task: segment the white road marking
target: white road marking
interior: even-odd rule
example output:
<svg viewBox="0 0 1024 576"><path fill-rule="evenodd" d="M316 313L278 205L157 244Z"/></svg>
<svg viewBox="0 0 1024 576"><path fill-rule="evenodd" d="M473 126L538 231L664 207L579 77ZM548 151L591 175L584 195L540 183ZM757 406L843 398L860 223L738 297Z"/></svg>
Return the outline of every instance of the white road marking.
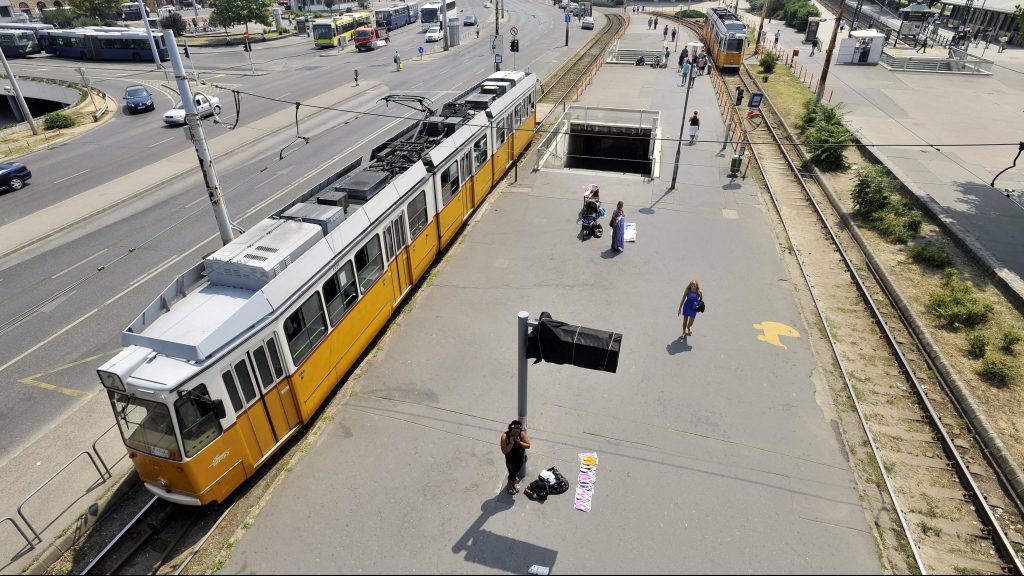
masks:
<svg viewBox="0 0 1024 576"><path fill-rule="evenodd" d="M286 93L281 94L277 97L282 98L290 94L290 92L286 92Z"/></svg>
<svg viewBox="0 0 1024 576"><path fill-rule="evenodd" d="M170 137L168 138L160 141L150 145L146 148L151 148L155 146L157 146L161 144L175 139L175 137Z"/></svg>
<svg viewBox="0 0 1024 576"><path fill-rule="evenodd" d="M80 172L72 175L62 179L54 182L54 184L58 184L64 181L68 180L77 176L85 173L89 171L89 169Z"/></svg>
<svg viewBox="0 0 1024 576"><path fill-rule="evenodd" d="M196 204L205 200L209 199L205 197L201 197L185 205L185 209L191 207Z"/></svg>
<svg viewBox="0 0 1024 576"><path fill-rule="evenodd" d="M104 249L92 256L68 268L63 271L51 276L51 279L55 279L60 276L89 261L95 258L109 250L110 249Z"/></svg>

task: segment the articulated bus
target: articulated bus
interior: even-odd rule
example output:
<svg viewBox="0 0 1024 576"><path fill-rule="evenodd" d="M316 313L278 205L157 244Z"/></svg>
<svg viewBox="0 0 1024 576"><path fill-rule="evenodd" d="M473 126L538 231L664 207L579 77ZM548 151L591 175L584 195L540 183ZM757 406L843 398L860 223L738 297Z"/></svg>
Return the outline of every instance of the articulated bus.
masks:
<svg viewBox="0 0 1024 576"><path fill-rule="evenodd" d="M430 2L422 6L420 10L421 31L426 31L432 26L436 25L442 28L448 23L442 23L442 13L441 2ZM445 9L445 15L449 18L458 15L455 0L446 0Z"/></svg>
<svg viewBox="0 0 1024 576"><path fill-rule="evenodd" d="M26 57L30 55L41 53L41 49L35 33L29 30L0 29L0 49L6 57Z"/></svg>
<svg viewBox="0 0 1024 576"><path fill-rule="evenodd" d="M64 30L43 30L37 33L42 50L49 54L64 57L102 61L107 60L132 61L137 62L154 60L148 36L144 30L112 27L96 27L94 28L79 28ZM169 54L162 35L155 33L153 37L160 60L169 60Z"/></svg>
<svg viewBox="0 0 1024 576"><path fill-rule="evenodd" d="M198 506L225 500L310 421L335 388L340 385L395 312L535 136L538 81L534 74L520 71L495 72L437 110L425 100L425 115L361 158L346 165L187 270L167 286L121 334L125 348L97 369L130 459L147 489L158 497L178 504Z"/></svg>
<svg viewBox="0 0 1024 576"><path fill-rule="evenodd" d="M377 27L385 27L390 31L407 25L413 22L409 5L396 5L375 11L374 15Z"/></svg>

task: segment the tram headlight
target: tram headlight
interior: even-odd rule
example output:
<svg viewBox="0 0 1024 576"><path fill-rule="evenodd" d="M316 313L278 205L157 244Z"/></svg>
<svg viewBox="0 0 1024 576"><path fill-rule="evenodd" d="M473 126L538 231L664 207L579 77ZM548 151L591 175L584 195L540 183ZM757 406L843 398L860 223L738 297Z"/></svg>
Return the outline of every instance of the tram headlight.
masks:
<svg viewBox="0 0 1024 576"><path fill-rule="evenodd" d="M127 391L119 376L115 373L101 370L96 370L104 387L121 392Z"/></svg>
<svg viewBox="0 0 1024 576"><path fill-rule="evenodd" d="M169 487L169 483L162 477L158 477L157 480L158 484L163 488L166 489Z"/></svg>

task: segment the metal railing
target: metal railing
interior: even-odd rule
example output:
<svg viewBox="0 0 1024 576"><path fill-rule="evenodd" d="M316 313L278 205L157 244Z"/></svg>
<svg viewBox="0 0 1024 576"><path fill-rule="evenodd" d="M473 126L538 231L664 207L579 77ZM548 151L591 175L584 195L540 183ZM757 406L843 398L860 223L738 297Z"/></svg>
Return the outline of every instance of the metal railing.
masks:
<svg viewBox="0 0 1024 576"><path fill-rule="evenodd" d="M42 539L38 531L35 529L26 516L23 510L25 504L65 470L79 459L83 455L88 457L99 477L98 483L94 483L85 493L87 493L97 486L106 482L107 478L96 462L96 459L90 451L82 451L70 460L49 478L39 486L24 499L22 501L17 508L17 512L22 520L32 533L36 541L41 543ZM69 504L62 513L70 509L71 504ZM47 527L54 522L52 520Z"/></svg>
<svg viewBox="0 0 1024 576"><path fill-rule="evenodd" d="M947 50L950 57L944 58L915 57L911 56L896 56L883 49L880 60L881 64L890 70L914 72L923 72L987 76L992 74L993 61L974 56L963 50L951 48Z"/></svg>

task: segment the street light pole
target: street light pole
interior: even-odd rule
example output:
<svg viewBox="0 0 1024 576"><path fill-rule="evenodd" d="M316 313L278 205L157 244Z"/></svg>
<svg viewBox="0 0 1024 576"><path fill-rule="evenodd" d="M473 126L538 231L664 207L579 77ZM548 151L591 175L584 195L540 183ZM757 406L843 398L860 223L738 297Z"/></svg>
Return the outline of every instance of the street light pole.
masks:
<svg viewBox="0 0 1024 576"><path fill-rule="evenodd" d="M140 7L144 25L153 55L157 70L163 69L163 67L155 41L152 30L149 24L148 17L148 12L144 0L139 0L138 4ZM171 47L167 46L168 51L170 51Z"/></svg>
<svg viewBox="0 0 1024 576"><path fill-rule="evenodd" d="M676 184L680 158L682 142L685 130L687 118L686 114L688 110L688 102L691 84L689 76L684 76L683 79L686 84L686 88L683 112L675 157L672 179L668 190L674 190ZM695 72L692 66L690 72L691 76Z"/></svg>
<svg viewBox="0 0 1024 576"><path fill-rule="evenodd" d="M842 21L845 7L845 0L841 0L838 15L834 23L829 45L826 52L825 60L815 97L815 101L820 103L824 95L825 86L835 45L839 28L839 22Z"/></svg>
<svg viewBox="0 0 1024 576"><path fill-rule="evenodd" d="M28 107L20 90L17 80L10 67L5 55L0 50L0 60L7 76L11 82L15 97L22 114L25 118L33 134L38 135L39 131L32 117L31 112Z"/></svg>
<svg viewBox="0 0 1024 576"><path fill-rule="evenodd" d="M755 41L755 48L754 53L758 55L761 51L761 41L764 21L766 16L769 0L764 0L764 3ZM844 1L846 0L839 0Z"/></svg>

